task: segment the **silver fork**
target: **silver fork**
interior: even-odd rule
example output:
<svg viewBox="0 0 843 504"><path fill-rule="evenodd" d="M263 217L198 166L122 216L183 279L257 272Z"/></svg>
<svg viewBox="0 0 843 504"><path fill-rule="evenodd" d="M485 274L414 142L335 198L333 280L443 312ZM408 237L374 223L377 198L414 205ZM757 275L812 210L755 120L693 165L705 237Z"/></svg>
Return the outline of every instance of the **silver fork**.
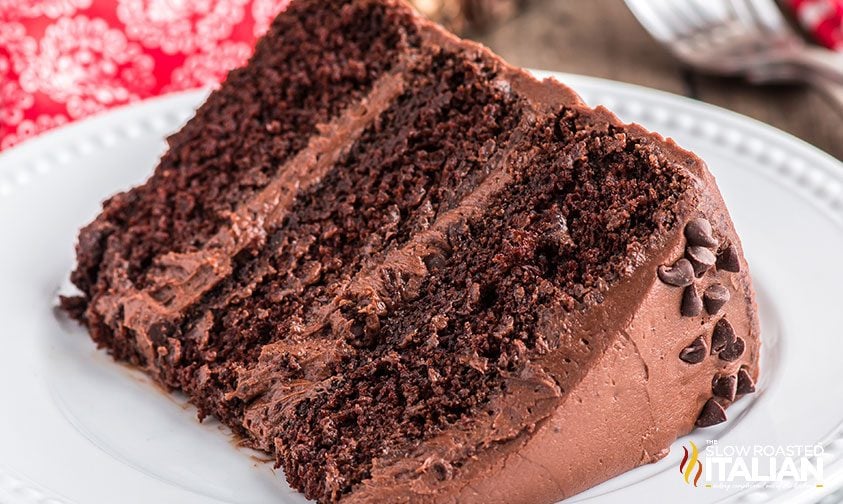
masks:
<svg viewBox="0 0 843 504"><path fill-rule="evenodd" d="M754 83L801 82L814 86L835 102L843 113L843 55L807 44L790 27L774 0L626 0L627 5L644 27L682 62L707 73L744 77Z"/></svg>

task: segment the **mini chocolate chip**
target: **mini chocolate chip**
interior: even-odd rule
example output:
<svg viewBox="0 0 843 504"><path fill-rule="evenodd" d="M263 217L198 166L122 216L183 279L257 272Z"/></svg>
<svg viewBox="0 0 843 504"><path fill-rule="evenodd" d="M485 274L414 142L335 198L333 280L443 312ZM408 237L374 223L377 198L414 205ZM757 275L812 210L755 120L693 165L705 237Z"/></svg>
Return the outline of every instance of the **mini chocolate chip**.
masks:
<svg viewBox="0 0 843 504"><path fill-rule="evenodd" d="M695 364L703 361L707 353L707 345L703 336L700 336L680 352L680 359L690 364Z"/></svg>
<svg viewBox="0 0 843 504"><path fill-rule="evenodd" d="M439 272L441 270L447 265L447 260L443 254L437 251L438 252L433 252L423 258L424 263L428 270L433 273Z"/></svg>
<svg viewBox="0 0 843 504"><path fill-rule="evenodd" d="M175 330L174 324L166 321L159 321L151 324L147 333L151 341L156 345L162 345L166 342L167 338L171 336Z"/></svg>
<svg viewBox="0 0 843 504"><path fill-rule="evenodd" d="M686 250L686 256L692 264L695 275L700 276L704 273L716 263L716 256L710 249L700 246L689 246Z"/></svg>
<svg viewBox="0 0 843 504"><path fill-rule="evenodd" d="M681 258L671 268L663 265L658 268L657 273L661 281L669 285L680 287L685 287L692 284L694 280L694 270L692 265L687 259Z"/></svg>
<svg viewBox="0 0 843 504"><path fill-rule="evenodd" d="M715 396L733 401L736 396L738 378L733 375L716 375L712 384L712 391Z"/></svg>
<svg viewBox="0 0 843 504"><path fill-rule="evenodd" d="M702 312L703 302L694 285L689 285L684 289L680 311L682 316L689 317L697 316Z"/></svg>
<svg viewBox="0 0 843 504"><path fill-rule="evenodd" d="M716 263L717 269L736 273L740 271L741 268L737 250L734 244L729 244L718 253Z"/></svg>
<svg viewBox="0 0 843 504"><path fill-rule="evenodd" d="M733 328L729 322L725 318L721 318L715 325L713 330L711 342L711 353L713 354L718 353L735 341L735 333Z"/></svg>
<svg viewBox="0 0 843 504"><path fill-rule="evenodd" d="M739 370L737 374L737 385L736 394L741 395L755 392L755 384L753 379L748 371L746 367L742 366Z"/></svg>
<svg viewBox="0 0 843 504"><path fill-rule="evenodd" d="M718 354L720 359L726 361L730 362L736 360L742 356L745 350L745 342L741 337L737 337L734 342L726 346L727 347Z"/></svg>
<svg viewBox="0 0 843 504"><path fill-rule="evenodd" d="M431 468L435 477L439 481L443 481L447 479L451 476L451 469L449 465L440 461L432 463Z"/></svg>
<svg viewBox="0 0 843 504"><path fill-rule="evenodd" d="M730 299L730 291L722 285L718 284L714 284L705 289L703 296L703 302L707 312L712 315L717 314L720 310Z"/></svg>
<svg viewBox="0 0 843 504"><path fill-rule="evenodd" d="M717 240L713 237L711 224L707 219L699 217L689 221L685 228L684 233L690 245L699 246L710 248L716 247L718 244Z"/></svg>
<svg viewBox="0 0 843 504"><path fill-rule="evenodd" d="M726 420L726 414L724 409L713 397L706 402L696 422L696 426L701 427L707 427L719 424Z"/></svg>

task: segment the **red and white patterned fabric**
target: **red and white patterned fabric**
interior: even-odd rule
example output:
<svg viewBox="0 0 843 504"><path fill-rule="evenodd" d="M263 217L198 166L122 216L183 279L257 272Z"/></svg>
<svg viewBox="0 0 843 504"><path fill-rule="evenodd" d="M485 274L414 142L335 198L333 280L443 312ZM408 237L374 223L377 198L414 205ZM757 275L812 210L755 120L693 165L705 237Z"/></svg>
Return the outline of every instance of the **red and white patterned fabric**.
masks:
<svg viewBox="0 0 843 504"><path fill-rule="evenodd" d="M843 0L789 0L790 5L794 10L798 19L804 28L815 37L818 42L828 47L843 52Z"/></svg>
<svg viewBox="0 0 843 504"><path fill-rule="evenodd" d="M49 129L112 107L173 91L216 85L230 69L240 65L250 56L255 40L267 30L273 18L288 5L290 0L0 0L0 151Z"/></svg>
<svg viewBox="0 0 843 504"><path fill-rule="evenodd" d="M0 151L49 129L109 108L168 92L217 84L230 69L243 63L251 53L255 40L265 32L276 14L286 8L290 0L0 0ZM843 0L787 0L801 21L820 43L843 51Z"/></svg>

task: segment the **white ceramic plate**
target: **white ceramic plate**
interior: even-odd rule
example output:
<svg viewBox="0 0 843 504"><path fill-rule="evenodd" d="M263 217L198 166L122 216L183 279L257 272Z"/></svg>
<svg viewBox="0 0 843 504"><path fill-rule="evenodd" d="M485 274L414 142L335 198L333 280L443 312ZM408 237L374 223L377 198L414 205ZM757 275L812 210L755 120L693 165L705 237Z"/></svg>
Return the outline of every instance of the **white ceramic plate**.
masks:
<svg viewBox="0 0 843 504"><path fill-rule="evenodd" d="M164 148L164 136L184 122L204 97L199 91L144 102L57 130L0 155L0 502L13 504L210 503L250 503L304 502L258 454L236 447L218 423L196 423L195 410L182 400L160 392L141 374L114 363L104 352L96 351L85 332L54 311L56 293L65 286L74 262L73 248L78 229L96 215L102 199L146 179ZM827 155L775 129L731 113L679 97L618 83L577 76L559 75L591 104L605 104L627 121L635 121L673 138L706 159L719 184L743 241L760 299L764 347L759 392L731 407L729 422L679 440L664 461L634 470L573 498L570 502L629 503L660 496L666 501L716 502L814 501L843 481L843 389L840 385L843 336L840 323L843 243L843 165ZM683 481L677 466L689 439L701 447L712 438L724 444L752 445L823 444L824 488L811 486L793 490L694 488Z"/></svg>

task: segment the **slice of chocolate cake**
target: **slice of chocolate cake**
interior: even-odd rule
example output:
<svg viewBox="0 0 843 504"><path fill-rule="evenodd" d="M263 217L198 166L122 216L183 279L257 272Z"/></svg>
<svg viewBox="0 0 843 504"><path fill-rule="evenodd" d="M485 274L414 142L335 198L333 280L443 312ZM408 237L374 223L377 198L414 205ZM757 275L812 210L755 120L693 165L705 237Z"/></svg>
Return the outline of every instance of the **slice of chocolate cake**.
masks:
<svg viewBox="0 0 843 504"><path fill-rule="evenodd" d="M759 330L751 285L740 244L713 179L700 159L638 126L621 124L608 110L587 108L571 90L553 81L540 82L501 61L482 46L460 40L418 17L399 0L296 1L275 22L247 66L234 71L182 130L169 139L170 148L146 184L107 200L102 213L80 233L74 282L85 295L64 303L114 357L140 367L168 388L182 390L203 415L215 415L252 446L273 455L292 486L319 502L553 502L664 455L678 435L725 420L724 408L753 389L758 370Z"/></svg>

